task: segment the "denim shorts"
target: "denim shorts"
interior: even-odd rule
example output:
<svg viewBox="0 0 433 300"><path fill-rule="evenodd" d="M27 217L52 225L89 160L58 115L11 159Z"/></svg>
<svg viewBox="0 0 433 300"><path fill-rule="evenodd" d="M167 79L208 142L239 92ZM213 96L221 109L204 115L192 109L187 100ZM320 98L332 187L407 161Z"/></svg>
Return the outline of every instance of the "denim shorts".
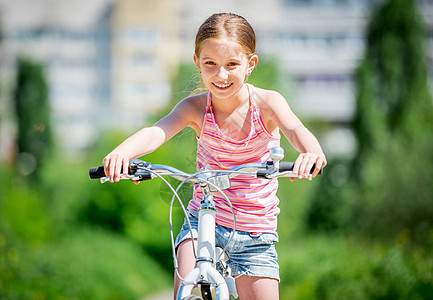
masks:
<svg viewBox="0 0 433 300"><path fill-rule="evenodd" d="M232 271L232 276L237 277L243 275L270 278L280 280L279 275L279 266L277 260L277 253L274 245L278 242L278 235L276 231L272 232L254 233L236 230L233 239L227 249L228 263ZM225 248L233 229L216 224L215 233L215 243L217 247ZM176 247L182 242L191 238L189 227L186 218L175 243ZM197 231L198 225L197 211L189 211L189 217L192 229L194 239L197 239L198 235Z"/></svg>

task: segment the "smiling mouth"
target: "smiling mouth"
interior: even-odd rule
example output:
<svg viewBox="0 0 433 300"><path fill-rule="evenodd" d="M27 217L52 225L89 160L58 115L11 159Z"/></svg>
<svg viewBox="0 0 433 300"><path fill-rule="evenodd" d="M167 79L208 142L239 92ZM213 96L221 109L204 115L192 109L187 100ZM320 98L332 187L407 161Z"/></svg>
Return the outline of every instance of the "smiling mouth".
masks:
<svg viewBox="0 0 433 300"><path fill-rule="evenodd" d="M226 89L230 87L233 83L227 84L222 84L212 83L216 88L221 89Z"/></svg>

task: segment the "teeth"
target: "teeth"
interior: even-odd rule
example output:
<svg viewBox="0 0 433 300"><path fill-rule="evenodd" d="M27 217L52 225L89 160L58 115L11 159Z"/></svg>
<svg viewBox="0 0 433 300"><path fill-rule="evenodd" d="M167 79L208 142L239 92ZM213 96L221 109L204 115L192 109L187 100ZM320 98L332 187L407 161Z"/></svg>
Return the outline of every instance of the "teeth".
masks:
<svg viewBox="0 0 433 300"><path fill-rule="evenodd" d="M232 84L219 84L215 83L213 84L219 88L226 88L230 86Z"/></svg>

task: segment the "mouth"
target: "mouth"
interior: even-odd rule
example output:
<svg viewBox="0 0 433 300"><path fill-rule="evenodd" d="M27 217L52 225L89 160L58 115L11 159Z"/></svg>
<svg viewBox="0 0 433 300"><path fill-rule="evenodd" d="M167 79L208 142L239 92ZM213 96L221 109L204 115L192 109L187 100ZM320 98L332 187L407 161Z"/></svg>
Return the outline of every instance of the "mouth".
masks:
<svg viewBox="0 0 433 300"><path fill-rule="evenodd" d="M212 83L214 87L216 87L218 89L223 90L227 89L231 86L232 86L233 83L223 84L216 83Z"/></svg>

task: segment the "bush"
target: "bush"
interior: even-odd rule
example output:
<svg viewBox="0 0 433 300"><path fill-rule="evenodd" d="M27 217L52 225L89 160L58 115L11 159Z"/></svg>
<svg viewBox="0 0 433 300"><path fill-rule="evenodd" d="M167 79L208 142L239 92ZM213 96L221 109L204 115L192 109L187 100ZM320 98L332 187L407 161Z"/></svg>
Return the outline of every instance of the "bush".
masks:
<svg viewBox="0 0 433 300"><path fill-rule="evenodd" d="M70 299L136 299L160 289L172 286L172 274L160 266L160 262L145 253L143 245L130 237L108 232L103 229L96 229L97 224L80 224L78 216L95 192L101 185L88 179L88 164L54 159L44 166L42 184L37 186L28 183L26 177L18 176L4 164L0 170L0 299L59 299L64 297ZM170 252L162 263L171 264ZM168 237L168 225L165 226L163 235ZM148 227L143 232L152 231L152 227ZM165 247L170 247L168 238Z"/></svg>
<svg viewBox="0 0 433 300"><path fill-rule="evenodd" d="M15 243L8 241L4 248L7 254L3 261L7 264L2 267L1 275L0 298L5 299L58 299L62 298L71 299L136 299L155 292L172 284L172 276L161 269L161 267L149 257L143 254L138 244L119 236L111 234L101 230L77 229L66 235L62 239L32 247L28 247L25 243Z"/></svg>
<svg viewBox="0 0 433 300"><path fill-rule="evenodd" d="M386 246L382 245L366 244L342 236L318 235L310 235L306 237L293 239L292 243L279 250L290 254L279 260L282 282L280 299L307 299L311 300L328 299L429 299L433 296L433 275L431 271L433 267L433 260L428 252L414 251L403 245Z"/></svg>

